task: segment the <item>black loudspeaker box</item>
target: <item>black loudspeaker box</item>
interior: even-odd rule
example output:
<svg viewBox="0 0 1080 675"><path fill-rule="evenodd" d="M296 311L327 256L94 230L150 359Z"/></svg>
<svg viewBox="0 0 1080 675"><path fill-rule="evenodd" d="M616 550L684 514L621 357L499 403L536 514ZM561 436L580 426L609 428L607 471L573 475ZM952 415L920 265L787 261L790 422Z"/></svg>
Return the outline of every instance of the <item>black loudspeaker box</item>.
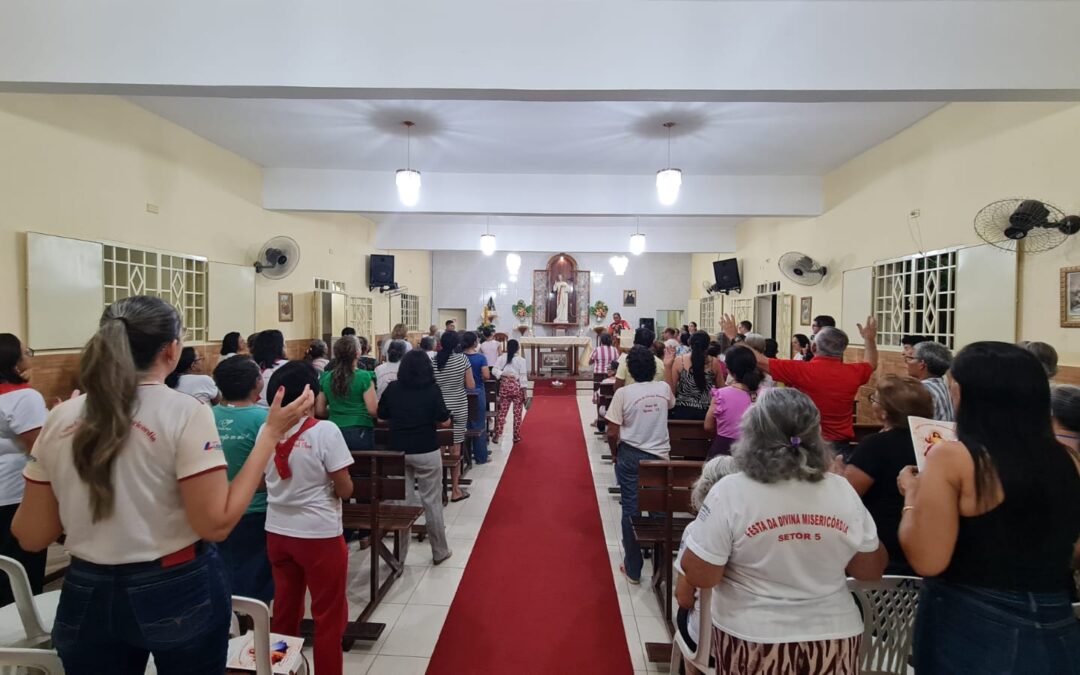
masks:
<svg viewBox="0 0 1080 675"><path fill-rule="evenodd" d="M714 274L717 290L724 291L741 290L741 281L737 259L732 258L730 259L714 261L713 264Z"/></svg>
<svg viewBox="0 0 1080 675"><path fill-rule="evenodd" d="M369 285L374 287L377 286L389 286L394 284L394 256L390 255L383 255L373 254L370 256L369 269Z"/></svg>
<svg viewBox="0 0 1080 675"><path fill-rule="evenodd" d="M647 328L655 334L656 333L655 326L655 320L652 318L641 318L639 321L639 328Z"/></svg>

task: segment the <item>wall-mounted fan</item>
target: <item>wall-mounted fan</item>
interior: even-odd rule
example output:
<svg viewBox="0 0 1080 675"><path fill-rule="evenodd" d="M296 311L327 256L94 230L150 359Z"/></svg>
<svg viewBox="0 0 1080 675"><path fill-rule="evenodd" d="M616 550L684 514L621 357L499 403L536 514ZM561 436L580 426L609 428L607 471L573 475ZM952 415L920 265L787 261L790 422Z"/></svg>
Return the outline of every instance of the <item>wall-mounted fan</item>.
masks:
<svg viewBox="0 0 1080 675"><path fill-rule="evenodd" d="M1036 253L1050 250L1064 242L1066 238L1080 231L1080 215L1065 216L1061 210L1047 203L1032 199L1007 199L994 202L986 206L977 213L974 220L974 228L979 237L989 244L1004 250Z"/></svg>
<svg viewBox="0 0 1080 675"><path fill-rule="evenodd" d="M778 266L781 272L790 280L800 285L811 286L820 283L824 278L827 272L827 268L803 253L795 252L787 252L779 259Z"/></svg>
<svg viewBox="0 0 1080 675"><path fill-rule="evenodd" d="M277 280L285 278L294 271L300 260L300 251L297 242L288 236L279 236L271 239L259 248L258 258L254 263L255 271L269 279Z"/></svg>

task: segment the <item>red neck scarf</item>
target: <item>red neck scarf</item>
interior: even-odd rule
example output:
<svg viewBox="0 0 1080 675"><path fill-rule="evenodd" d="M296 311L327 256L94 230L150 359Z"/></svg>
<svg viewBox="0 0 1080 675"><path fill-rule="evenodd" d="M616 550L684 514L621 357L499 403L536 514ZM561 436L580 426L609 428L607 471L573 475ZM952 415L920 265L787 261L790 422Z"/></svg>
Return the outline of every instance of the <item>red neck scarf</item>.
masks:
<svg viewBox="0 0 1080 675"><path fill-rule="evenodd" d="M292 475L291 469L289 466L289 457L297 441L302 434L317 424L317 419L308 416L297 431L284 441L280 442L276 445L274 460L279 476L283 479L290 479Z"/></svg>
<svg viewBox="0 0 1080 675"><path fill-rule="evenodd" d="M32 388L29 383L16 384L6 383L0 383L0 395L7 394L15 391Z"/></svg>

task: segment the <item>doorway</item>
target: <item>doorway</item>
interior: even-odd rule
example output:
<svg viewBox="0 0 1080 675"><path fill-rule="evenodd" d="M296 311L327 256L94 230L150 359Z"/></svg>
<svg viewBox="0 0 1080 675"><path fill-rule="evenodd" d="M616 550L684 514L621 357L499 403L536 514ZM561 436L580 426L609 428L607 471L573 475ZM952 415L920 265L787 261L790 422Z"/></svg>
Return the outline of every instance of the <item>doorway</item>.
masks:
<svg viewBox="0 0 1080 675"><path fill-rule="evenodd" d="M679 330L684 321L685 310L656 310L656 332L658 336L666 328L671 327Z"/></svg>
<svg viewBox="0 0 1080 675"><path fill-rule="evenodd" d="M437 329L441 331L445 328L445 322L453 319L459 331L470 330L467 323L467 313L466 309L460 308L439 308L437 311L437 319L436 323Z"/></svg>
<svg viewBox="0 0 1080 675"><path fill-rule="evenodd" d="M777 297L774 293L769 295L760 295L755 297L753 328L753 332L763 335L766 338L776 339Z"/></svg>

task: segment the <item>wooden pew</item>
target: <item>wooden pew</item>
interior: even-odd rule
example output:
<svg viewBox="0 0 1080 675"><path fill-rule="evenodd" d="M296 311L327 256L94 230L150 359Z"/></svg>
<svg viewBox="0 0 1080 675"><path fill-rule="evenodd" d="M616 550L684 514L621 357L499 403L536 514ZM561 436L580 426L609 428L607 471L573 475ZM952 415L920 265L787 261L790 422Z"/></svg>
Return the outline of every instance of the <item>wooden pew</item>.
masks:
<svg viewBox="0 0 1080 675"><path fill-rule="evenodd" d="M695 420L668 420L668 426L669 438L671 446L669 458L673 460L681 460L702 461L706 459L715 434L705 430L703 421Z"/></svg>
<svg viewBox="0 0 1080 675"><path fill-rule="evenodd" d="M352 497L342 507L342 520L344 529L370 529L371 568L370 573L370 599L355 621L348 624L343 640L343 647L348 651L356 639L377 640L386 624L368 622L370 617L390 588L403 572L409 534L414 523L423 513L423 507L385 503L389 500L404 501L406 494L405 461L402 452L370 451L352 453L355 462L349 469L354 487ZM388 577L380 583L380 558L391 568ZM384 543L386 533L393 533L393 550L388 549Z"/></svg>
<svg viewBox="0 0 1080 675"><path fill-rule="evenodd" d="M484 381L483 385L485 389L485 398L487 405L487 409L485 412L489 433L493 433L494 429L499 391L499 382L493 379Z"/></svg>
<svg viewBox="0 0 1080 675"><path fill-rule="evenodd" d="M453 444L453 428L437 428L437 441L441 449L443 460L443 501L444 505L448 504L449 495L452 488L450 471L456 462L449 454L449 449ZM374 431L374 442L376 450L390 450L389 435L389 428L384 424L376 424ZM471 479L462 477L459 481L461 485L466 486L471 484ZM424 531L417 525L416 533L422 536Z"/></svg>
<svg viewBox="0 0 1080 675"><path fill-rule="evenodd" d="M650 513L649 517L639 516L632 518L635 535L640 545L652 547L654 571L652 585L665 619L672 631L672 601L674 590L673 558L678 549L684 529L692 520L690 498L694 482L700 477L703 462L679 460L654 460L639 463L638 488L638 504L641 511Z"/></svg>

